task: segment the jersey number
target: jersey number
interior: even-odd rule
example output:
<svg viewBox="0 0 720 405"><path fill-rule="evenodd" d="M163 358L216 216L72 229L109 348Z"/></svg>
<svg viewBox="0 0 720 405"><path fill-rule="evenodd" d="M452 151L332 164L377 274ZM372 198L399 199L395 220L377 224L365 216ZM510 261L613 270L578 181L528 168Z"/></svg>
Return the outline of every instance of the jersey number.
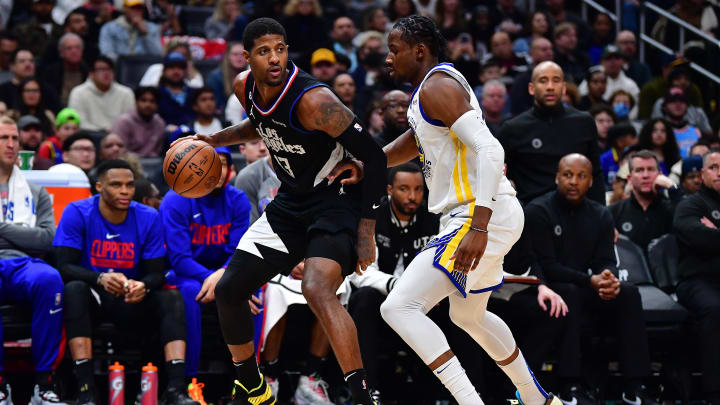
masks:
<svg viewBox="0 0 720 405"><path fill-rule="evenodd" d="M281 157L277 156L273 156L277 162L286 172L289 175L293 178L295 178L294 174L290 166L290 163L288 159Z"/></svg>

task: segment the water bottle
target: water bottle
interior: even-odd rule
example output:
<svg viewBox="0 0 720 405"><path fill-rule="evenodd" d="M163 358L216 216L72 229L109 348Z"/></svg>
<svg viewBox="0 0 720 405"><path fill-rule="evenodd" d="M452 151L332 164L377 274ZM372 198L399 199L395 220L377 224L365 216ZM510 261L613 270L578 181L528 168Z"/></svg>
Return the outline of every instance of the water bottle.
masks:
<svg viewBox="0 0 720 405"><path fill-rule="evenodd" d="M151 363L146 364L148 365L142 367L141 382L141 405L157 405L158 393L158 368Z"/></svg>
<svg viewBox="0 0 720 405"><path fill-rule="evenodd" d="M109 372L108 376L109 386L109 405L124 405L124 393L125 379L124 366L120 364L116 361L115 363L109 366Z"/></svg>

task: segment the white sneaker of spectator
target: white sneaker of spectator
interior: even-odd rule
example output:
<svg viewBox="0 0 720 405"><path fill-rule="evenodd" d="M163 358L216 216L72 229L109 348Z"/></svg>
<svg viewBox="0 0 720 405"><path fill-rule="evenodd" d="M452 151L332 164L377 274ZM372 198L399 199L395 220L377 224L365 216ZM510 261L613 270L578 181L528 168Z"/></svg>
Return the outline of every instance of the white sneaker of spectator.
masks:
<svg viewBox="0 0 720 405"><path fill-rule="evenodd" d="M67 405L61 401L59 397L52 389L44 391L40 391L39 385L35 385L34 389L34 393L31 399L30 405Z"/></svg>
<svg viewBox="0 0 720 405"><path fill-rule="evenodd" d="M3 384L0 388L0 405L13 405L11 393L11 388L9 384Z"/></svg>
<svg viewBox="0 0 720 405"><path fill-rule="evenodd" d="M301 376L299 380L297 388L294 395L294 398L296 405L332 405L333 403L329 398L327 388L329 387L328 383L323 380L318 376Z"/></svg>
<svg viewBox="0 0 720 405"><path fill-rule="evenodd" d="M273 397L277 400L280 397L278 396L279 390L279 379L276 379L265 376L265 380L268 385L270 386Z"/></svg>

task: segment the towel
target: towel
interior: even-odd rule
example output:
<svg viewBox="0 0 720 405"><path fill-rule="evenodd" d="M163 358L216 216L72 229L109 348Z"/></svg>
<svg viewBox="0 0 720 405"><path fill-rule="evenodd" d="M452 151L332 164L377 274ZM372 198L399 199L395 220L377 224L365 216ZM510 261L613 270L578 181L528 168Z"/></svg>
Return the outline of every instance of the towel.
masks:
<svg viewBox="0 0 720 405"><path fill-rule="evenodd" d="M7 205L3 207L3 222L10 223L30 227L34 227L37 221L35 200L34 201L29 183L18 168L14 168L11 174L8 185L8 198Z"/></svg>

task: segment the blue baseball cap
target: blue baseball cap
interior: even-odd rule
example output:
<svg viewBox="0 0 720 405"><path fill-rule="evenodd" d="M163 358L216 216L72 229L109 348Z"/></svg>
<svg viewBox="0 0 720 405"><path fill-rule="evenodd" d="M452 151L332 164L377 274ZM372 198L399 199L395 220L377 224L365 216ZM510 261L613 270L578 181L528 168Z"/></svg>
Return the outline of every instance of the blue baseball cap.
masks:
<svg viewBox="0 0 720 405"><path fill-rule="evenodd" d="M171 52L164 57L163 64L165 66L178 66L187 67L187 61L185 57L182 53L176 52Z"/></svg>

